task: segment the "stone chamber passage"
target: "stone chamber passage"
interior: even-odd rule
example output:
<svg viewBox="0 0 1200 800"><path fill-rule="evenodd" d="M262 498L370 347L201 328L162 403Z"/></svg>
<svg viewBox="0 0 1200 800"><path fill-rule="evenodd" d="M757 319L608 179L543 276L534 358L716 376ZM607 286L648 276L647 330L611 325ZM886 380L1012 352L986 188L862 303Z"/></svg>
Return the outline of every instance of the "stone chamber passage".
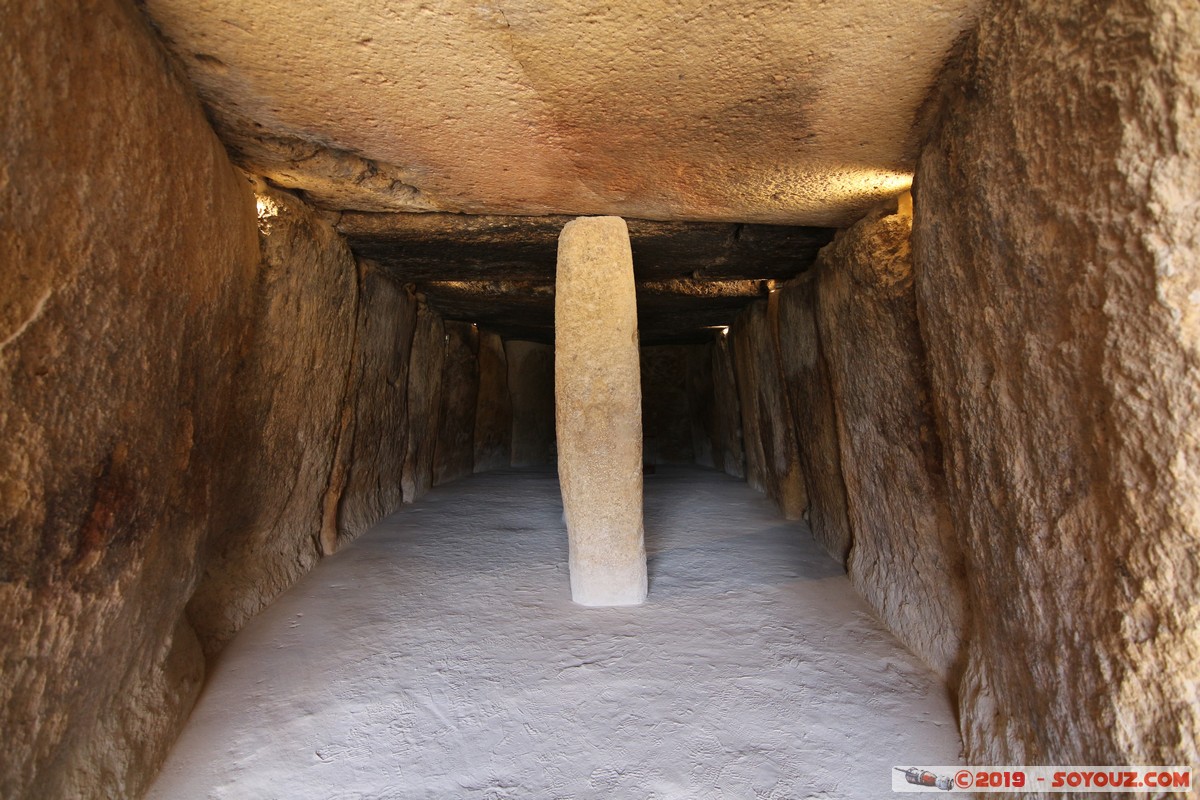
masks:
<svg viewBox="0 0 1200 800"><path fill-rule="evenodd" d="M286 9L263 3L91 0L76 5L14 0L0 32L0 425L0 798L173 797L886 797L895 763L1002 765L1196 765L1200 760L1200 503L1199 17L1174 2L995 0L815 4L774 0L707 4L394 3L348 0ZM590 244L562 272L559 239L574 219L600 217L627 232L629 281L618 283ZM610 511L627 532L644 523L645 569L574 547L605 540ZM577 562L612 568L600 587L575 582Z"/></svg>

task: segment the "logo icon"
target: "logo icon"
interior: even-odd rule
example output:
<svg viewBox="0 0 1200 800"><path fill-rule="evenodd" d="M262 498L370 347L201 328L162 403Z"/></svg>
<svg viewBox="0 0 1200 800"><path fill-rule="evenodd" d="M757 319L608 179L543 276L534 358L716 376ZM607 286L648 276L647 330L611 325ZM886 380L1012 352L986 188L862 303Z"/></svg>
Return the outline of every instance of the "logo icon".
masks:
<svg viewBox="0 0 1200 800"><path fill-rule="evenodd" d="M961 771L953 779L948 776L938 776L931 772L917 767L904 768L894 767L895 770L901 772L905 777L906 782L917 786L928 787L948 791L954 787L957 781L960 786L965 771ZM970 775L966 774L966 780L970 782Z"/></svg>

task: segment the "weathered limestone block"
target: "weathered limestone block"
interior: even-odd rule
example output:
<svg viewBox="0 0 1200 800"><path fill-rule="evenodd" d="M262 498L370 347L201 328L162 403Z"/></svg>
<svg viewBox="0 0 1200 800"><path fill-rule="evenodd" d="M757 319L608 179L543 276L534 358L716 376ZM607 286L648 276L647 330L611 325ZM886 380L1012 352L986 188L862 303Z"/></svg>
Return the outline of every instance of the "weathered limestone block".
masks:
<svg viewBox="0 0 1200 800"><path fill-rule="evenodd" d="M639 353L641 384L643 439L643 458L647 464L689 464L695 461L692 439L690 404L687 385L688 347L681 345L642 346Z"/></svg>
<svg viewBox="0 0 1200 800"><path fill-rule="evenodd" d="M967 561L975 624L960 694L961 720L968 763L1193 764L1200 762L1200 599L1200 229L1196 201L1200 177L1200 17L1184 4L1123 0L1107 3L1006 0L994 4L931 104L933 129L918 165L914 238L918 307L927 342L953 512Z"/></svg>
<svg viewBox="0 0 1200 800"><path fill-rule="evenodd" d="M410 354L408 376L408 414L407 451L402 474L402 494L404 503L412 503L433 485L433 462L440 422L442 378L446 349L446 338L444 324L440 316L422 302L418 307L416 326Z"/></svg>
<svg viewBox="0 0 1200 800"><path fill-rule="evenodd" d="M328 497L336 497L336 542L326 542L326 552L332 552L337 543L360 535L385 516L396 510L404 499L401 484L410 439L409 392L410 359L418 317L416 295L366 263L360 267L357 336L353 365L346 368L353 376L353 385L345 406L348 428L340 440L348 445L340 454L339 466L345 471L340 483L334 475Z"/></svg>
<svg viewBox="0 0 1200 800"><path fill-rule="evenodd" d="M564 227L559 242L555 304L555 399L559 475L570 544L570 576L573 601L586 606L639 605L646 597L647 579L642 510L642 440L640 374L632 258L625 221L616 216L575 219Z"/></svg>
<svg viewBox="0 0 1200 800"><path fill-rule="evenodd" d="M945 678L956 685L966 619L965 588L961 557L946 501L940 444L932 411L924 348L917 321L909 240L912 218L879 210L842 232L821 252L817 267L817 327L828 365L837 417L842 473L853 535L848 567L850 580L895 634Z"/></svg>
<svg viewBox="0 0 1200 800"><path fill-rule="evenodd" d="M713 348L713 364L714 396L717 425L714 440L714 465L733 477L746 478L746 464L740 402L736 377L733 365L732 347L728 336L722 332L715 342Z"/></svg>
<svg viewBox="0 0 1200 800"><path fill-rule="evenodd" d="M519 340L511 340L504 343L508 368L508 383L512 409L511 448L512 466L534 466L554 463L555 457L555 431L554 346Z"/></svg>
<svg viewBox="0 0 1200 800"><path fill-rule="evenodd" d="M479 383L478 350L480 337L475 326L465 322L445 322L446 352L443 370L440 426L434 458L434 486L471 474L474 466L475 413L478 401Z"/></svg>
<svg viewBox="0 0 1200 800"><path fill-rule="evenodd" d="M730 331L734 349L734 363L742 420L743 440L746 457L746 477L749 484L768 495L788 520L799 520L809 504L800 464L790 404L783 383L776 331L778 315L777 304L774 293L770 300L756 302L738 317Z"/></svg>
<svg viewBox="0 0 1200 800"><path fill-rule="evenodd" d="M723 469L723 458L721 465L716 462L719 452L718 417L716 403L713 370L713 346L709 344L690 346L686 351L686 390L689 401L689 425L695 464Z"/></svg>
<svg viewBox="0 0 1200 800"><path fill-rule="evenodd" d="M821 348L815 316L816 283L808 275L779 290L779 341L784 381L793 415L799 458L809 500L808 523L814 536L830 554L842 564L846 564L852 540L838 438L838 424L829 372Z"/></svg>
<svg viewBox="0 0 1200 800"><path fill-rule="evenodd" d="M220 502L227 453L241 446L246 428L236 416L234 369L247 343L259 253L250 186L231 166L189 88L181 83L133 4L108 0L69 4L15 0L5 5L0 47L0 436L0 727L3 734L0 796L10 800L139 797L201 688L204 661L182 609L198 577L213 504Z"/></svg>
<svg viewBox="0 0 1200 800"><path fill-rule="evenodd" d="M481 330L479 334L478 361L478 379L479 385L474 428L474 472L480 472L508 467L512 459L513 407L508 384L508 369L504 343L499 335Z"/></svg>
<svg viewBox="0 0 1200 800"><path fill-rule="evenodd" d="M313 566L320 557L319 537L322 520L314 502L330 483L340 432L341 410L347 394L355 335L358 277L353 255L332 227L297 198L262 188L259 196L263 209L259 226L261 257L255 290L255 317L251 340L234 378L242 443L230 453L221 501L216 504L203 575L186 610L207 654L215 653L256 613Z"/></svg>

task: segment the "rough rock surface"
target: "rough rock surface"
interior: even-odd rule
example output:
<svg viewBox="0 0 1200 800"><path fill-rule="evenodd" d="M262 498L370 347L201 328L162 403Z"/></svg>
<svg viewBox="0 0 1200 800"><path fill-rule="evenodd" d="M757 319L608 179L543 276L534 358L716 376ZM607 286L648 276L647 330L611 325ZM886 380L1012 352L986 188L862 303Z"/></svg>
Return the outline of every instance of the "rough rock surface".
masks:
<svg viewBox="0 0 1200 800"><path fill-rule="evenodd" d="M784 382L792 411L800 463L809 499L808 522L813 535L834 558L845 566L852 542L839 445L838 424L829 372L821 347L815 314L816 284L811 275L786 286L779 291L779 342Z"/></svg>
<svg viewBox="0 0 1200 800"><path fill-rule="evenodd" d="M1197 189L1200 183L1200 18L1188 4L1123 0L1107 3L1006 0L995 4L932 105L934 127L918 168L914 244L918 298L945 452L949 493L971 578L971 601L976 619L959 700L967 760L976 763L1195 764L1200 761L1200 612L1196 589L1200 584L1200 283Z"/></svg>
<svg viewBox="0 0 1200 800"><path fill-rule="evenodd" d="M247 342L259 253L250 188L229 163L189 88L180 81L132 4L107 0L71 4L16 1L6 4L0 48L0 296L0 669L1 795L8 800L139 796L199 691L204 665L194 634L181 617L196 578L211 507L221 495L226 455L245 435L236 415L234 369Z"/></svg>
<svg viewBox="0 0 1200 800"><path fill-rule="evenodd" d="M344 412L349 428L340 438L346 445L339 464L344 464L344 477L340 486L336 478L331 481L330 500L336 495L337 534L339 541L354 537L397 508L405 498L401 486L410 441L409 378L412 368L413 345L418 318L417 297L368 264L361 265L355 362L345 367L355 376Z"/></svg>
<svg viewBox="0 0 1200 800"><path fill-rule="evenodd" d="M713 372L713 344L692 345L686 349L686 391L689 403L689 423L694 461L698 465L722 469L724 464L718 465L714 456L718 451L718 419Z"/></svg>
<svg viewBox="0 0 1200 800"><path fill-rule="evenodd" d="M508 384L512 407L511 466L530 466L555 463L555 449L554 346L519 340L511 340L504 343L508 368Z"/></svg>
<svg viewBox="0 0 1200 800"><path fill-rule="evenodd" d="M231 382L238 389L236 418L242 442L223 465L225 476L221 501L215 504L204 572L186 611L207 653L214 653L252 616L314 565L321 555L320 538L322 518L313 505L330 484L338 447L342 407L348 393L358 304L358 270L348 247L329 225L298 200L281 192L259 194L261 259L252 296L255 300L253 333Z"/></svg>
<svg viewBox="0 0 1200 800"><path fill-rule="evenodd" d="M504 343L498 334L480 329L478 352L478 377L479 384L474 426L474 472L482 472L506 467L511 464L512 454L513 411L508 385L508 369Z"/></svg>
<svg viewBox="0 0 1200 800"><path fill-rule="evenodd" d="M766 305L757 302L739 317L730 328L730 352L741 420L742 440L744 451L746 480L753 488L765 493L767 488L766 468L762 442L764 424L756 394L756 381L753 374L754 348L762 342L756 342L750 330L752 313L757 312L761 319ZM770 418L764 423L770 425Z"/></svg>
<svg viewBox="0 0 1200 800"><path fill-rule="evenodd" d="M637 317L632 258L626 224L619 216L575 219L564 227L559 242L555 307L555 401L559 477L568 532L571 592L574 602L591 606L635 605L643 602L648 592L642 509L643 440Z"/></svg>
<svg viewBox="0 0 1200 800"><path fill-rule="evenodd" d="M434 458L433 479L435 486L474 473L475 416L478 403L479 385L479 332L473 324L461 322L446 322L445 326L446 336L446 350L443 370L440 426Z"/></svg>
<svg viewBox="0 0 1200 800"><path fill-rule="evenodd" d="M641 384L643 440L643 459L648 464L683 464L696 463L692 439L691 399L688 392L688 353L691 347L680 345L640 347L639 353Z"/></svg>
<svg viewBox="0 0 1200 800"><path fill-rule="evenodd" d="M208 103L219 130L243 166L332 208L459 211L477 214L616 214L634 218L846 225L879 200L906 186L915 154L912 119L956 36L969 25L980 0L848 0L830 4L799 0L741 0L690 8L649 0L591 6L513 0L500 5L343 0L281 8L264 0L199 4L191 0L148 0L144 3Z"/></svg>
<svg viewBox="0 0 1200 800"><path fill-rule="evenodd" d="M407 450L401 479L403 502L412 503L433 485L434 455L441 423L440 418L443 369L446 351L446 336L443 320L422 302L417 309L416 326L412 344L407 381L408 392Z"/></svg>
<svg viewBox="0 0 1200 800"><path fill-rule="evenodd" d="M879 209L840 234L818 259L816 320L836 405L841 466L854 540L848 563L849 578L893 632L952 685L956 684L967 616L962 561L946 501L941 449L931 403L926 360L917 319L910 244L911 218Z"/></svg>
<svg viewBox="0 0 1200 800"><path fill-rule="evenodd" d="M805 512L808 502L805 480L801 471L790 403L783 381L777 338L778 310L776 294L768 301L759 301L737 318L729 333L735 351L734 364L741 412L747 479L750 484L770 497L788 520L799 520Z"/></svg>
<svg viewBox="0 0 1200 800"><path fill-rule="evenodd" d="M746 473L741 411L736 377L733 365L732 348L727 335L721 333L713 345L713 368L715 412L717 424L714 439L714 466L735 477L744 478Z"/></svg>

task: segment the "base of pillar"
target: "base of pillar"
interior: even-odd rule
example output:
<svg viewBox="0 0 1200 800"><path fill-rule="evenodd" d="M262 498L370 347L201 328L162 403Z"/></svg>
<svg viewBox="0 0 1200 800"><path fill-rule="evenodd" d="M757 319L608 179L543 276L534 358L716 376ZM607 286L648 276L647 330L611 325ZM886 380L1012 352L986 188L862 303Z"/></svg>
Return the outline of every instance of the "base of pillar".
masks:
<svg viewBox="0 0 1200 800"><path fill-rule="evenodd" d="M572 601L580 605L591 607L622 606L634 606L643 604L646 599L648 582L644 558L641 563L622 568L603 568L570 566L570 575Z"/></svg>

